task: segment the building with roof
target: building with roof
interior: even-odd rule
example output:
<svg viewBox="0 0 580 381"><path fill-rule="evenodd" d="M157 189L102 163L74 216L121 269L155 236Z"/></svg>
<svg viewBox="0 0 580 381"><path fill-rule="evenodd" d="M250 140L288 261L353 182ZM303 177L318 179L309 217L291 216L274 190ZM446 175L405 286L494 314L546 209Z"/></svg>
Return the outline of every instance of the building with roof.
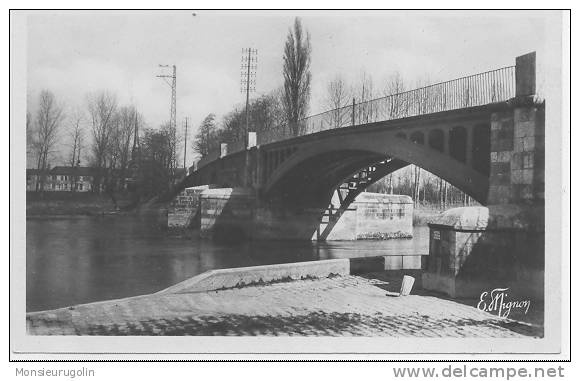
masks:
<svg viewBox="0 0 580 381"><path fill-rule="evenodd" d="M76 167L56 166L50 170L47 185L49 185L51 191L71 191L86 192L91 191L96 169L91 167Z"/></svg>
<svg viewBox="0 0 580 381"><path fill-rule="evenodd" d="M91 192L95 174L95 168L89 167L79 167L55 166L46 173L44 181L44 191L64 191L87 192ZM36 169L27 169L27 191L37 191L37 186L41 180L41 172Z"/></svg>
<svg viewBox="0 0 580 381"><path fill-rule="evenodd" d="M26 170L26 190L29 191L36 191L37 184L39 183L40 179L40 172L38 169L28 168Z"/></svg>

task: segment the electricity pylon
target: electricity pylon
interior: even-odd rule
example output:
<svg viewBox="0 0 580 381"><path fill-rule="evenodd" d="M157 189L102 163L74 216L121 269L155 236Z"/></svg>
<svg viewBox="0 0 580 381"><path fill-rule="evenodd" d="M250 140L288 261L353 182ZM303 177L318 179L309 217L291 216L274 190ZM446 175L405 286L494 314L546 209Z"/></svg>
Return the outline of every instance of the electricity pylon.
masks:
<svg viewBox="0 0 580 381"><path fill-rule="evenodd" d="M187 143L188 131L188 127L189 117L185 117L183 122L185 131L184 134L184 156L183 165L185 170L187 171L186 163L187 161Z"/></svg>
<svg viewBox="0 0 580 381"><path fill-rule="evenodd" d="M257 63L257 49L246 48L242 50L241 75L241 92L246 91L246 118L244 138L244 149L246 153L244 175L244 186L249 186L249 161L250 161L248 148L249 144L249 93L255 91Z"/></svg>
<svg viewBox="0 0 580 381"><path fill-rule="evenodd" d="M172 75L157 75L157 77L162 78L171 88L171 106L170 125L170 129L172 141L171 163L172 177L175 177L173 172L177 165L176 160L176 66L162 65L160 63L159 67L164 68L168 68L172 67Z"/></svg>
<svg viewBox="0 0 580 381"><path fill-rule="evenodd" d="M241 92L246 92L246 114L245 137L245 148L248 148L249 116L249 93L255 91L256 82L257 60L257 49L247 48L242 49L241 78Z"/></svg>

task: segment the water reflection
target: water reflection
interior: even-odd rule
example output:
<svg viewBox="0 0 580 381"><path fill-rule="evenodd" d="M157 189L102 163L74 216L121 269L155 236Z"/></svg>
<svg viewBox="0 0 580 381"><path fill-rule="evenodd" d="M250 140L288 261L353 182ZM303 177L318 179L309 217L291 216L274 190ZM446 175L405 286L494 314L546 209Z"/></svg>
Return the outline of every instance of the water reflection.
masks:
<svg viewBox="0 0 580 381"><path fill-rule="evenodd" d="M36 311L101 300L131 296L155 292L195 275L211 269L325 259L408 253L428 253L428 227L415 227L413 239L406 239L382 241L338 241L325 243L260 241L234 245L219 244L204 240L172 237L157 227L156 222L150 219L130 216L111 216L107 217L74 217L47 219L27 219L27 252L27 311Z"/></svg>

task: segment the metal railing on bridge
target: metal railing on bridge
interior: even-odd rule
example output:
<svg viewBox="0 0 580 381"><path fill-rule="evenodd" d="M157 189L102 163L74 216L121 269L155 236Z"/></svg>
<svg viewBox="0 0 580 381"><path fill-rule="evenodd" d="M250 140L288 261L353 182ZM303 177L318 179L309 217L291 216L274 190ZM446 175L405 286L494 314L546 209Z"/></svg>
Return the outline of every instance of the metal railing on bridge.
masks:
<svg viewBox="0 0 580 381"><path fill-rule="evenodd" d="M295 127L287 124L280 125L273 129L258 133L258 144L266 144L284 140L290 138L332 129L397 119L490 104L509 100L515 96L515 66L506 67L427 86L367 101L356 103L346 106L307 117L299 121ZM243 145L235 144L228 148L228 154L243 150ZM220 152L203 158L200 162L200 166L218 157Z"/></svg>

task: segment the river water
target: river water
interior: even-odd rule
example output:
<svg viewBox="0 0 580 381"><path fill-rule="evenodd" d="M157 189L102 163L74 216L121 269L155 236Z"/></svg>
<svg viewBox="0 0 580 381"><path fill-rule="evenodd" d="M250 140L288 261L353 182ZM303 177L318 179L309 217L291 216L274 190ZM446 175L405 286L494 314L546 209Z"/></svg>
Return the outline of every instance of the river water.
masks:
<svg viewBox="0 0 580 381"><path fill-rule="evenodd" d="M312 242L290 242L260 241L233 245L221 244L196 238L184 238L169 234L159 228L156 221L147 217L126 216L80 217L27 218L26 250L26 305L27 311L37 311L102 300L132 296L155 292L208 270L214 269L326 259L372 256L391 254L419 254L428 252L428 228L424 226L414 228L414 238L379 241L338 241L322 243Z"/></svg>

